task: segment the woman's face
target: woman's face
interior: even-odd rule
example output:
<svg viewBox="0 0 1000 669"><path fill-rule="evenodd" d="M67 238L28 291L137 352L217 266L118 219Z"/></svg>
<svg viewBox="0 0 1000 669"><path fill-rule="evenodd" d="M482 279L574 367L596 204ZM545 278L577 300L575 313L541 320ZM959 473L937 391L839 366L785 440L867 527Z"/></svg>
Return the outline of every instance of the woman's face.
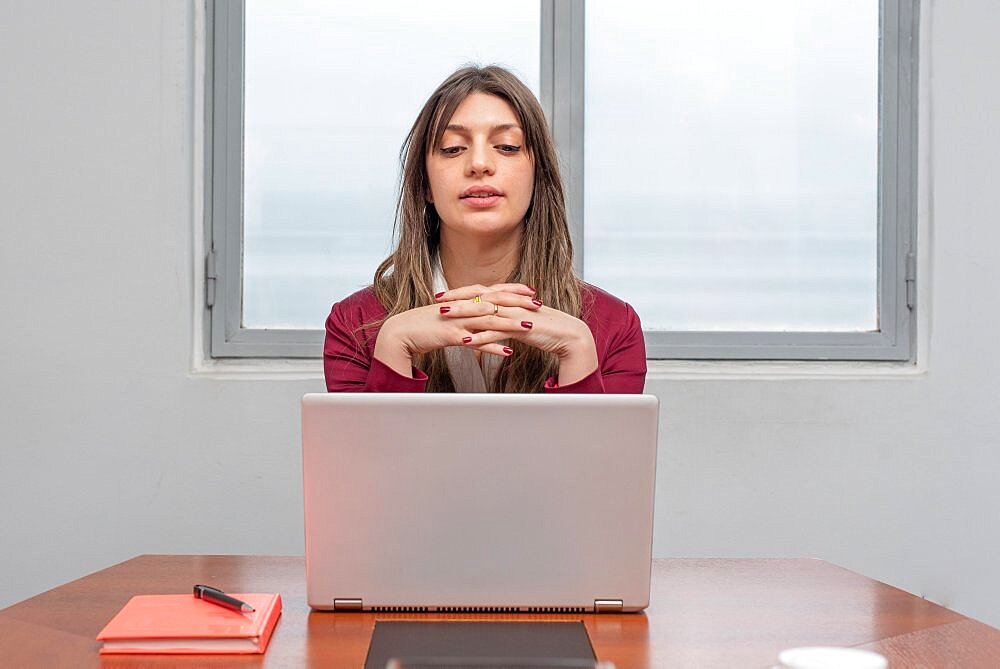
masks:
<svg viewBox="0 0 1000 669"><path fill-rule="evenodd" d="M524 145L524 134L513 108L498 96L473 92L459 104L448 124L440 145L433 147L425 162L431 190L429 199L434 205L441 220L443 234L446 230L461 235L502 235L517 230L524 218L533 196L534 165Z"/></svg>

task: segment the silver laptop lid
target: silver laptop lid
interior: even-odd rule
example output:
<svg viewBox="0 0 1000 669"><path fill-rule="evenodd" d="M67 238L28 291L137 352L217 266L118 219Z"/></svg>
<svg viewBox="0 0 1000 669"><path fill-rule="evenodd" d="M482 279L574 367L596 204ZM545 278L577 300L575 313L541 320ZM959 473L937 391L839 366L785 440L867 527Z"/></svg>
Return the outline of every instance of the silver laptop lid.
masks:
<svg viewBox="0 0 1000 669"><path fill-rule="evenodd" d="M634 611L648 606L651 559L658 409L657 398L647 395L575 395L335 393L305 395L302 402L307 601L315 609L434 611Z"/></svg>

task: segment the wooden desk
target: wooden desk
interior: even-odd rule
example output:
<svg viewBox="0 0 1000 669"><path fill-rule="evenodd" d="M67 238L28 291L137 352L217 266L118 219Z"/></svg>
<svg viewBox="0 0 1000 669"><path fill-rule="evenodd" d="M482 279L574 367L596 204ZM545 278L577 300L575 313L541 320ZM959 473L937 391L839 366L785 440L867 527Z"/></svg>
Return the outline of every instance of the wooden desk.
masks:
<svg viewBox="0 0 1000 669"><path fill-rule="evenodd" d="M312 613L306 606L303 558L287 557L221 556L140 556L72 582L0 611L0 665L14 667L132 667L183 666L362 667L375 619L502 620L583 620L599 658L613 661L619 667L769 667L781 649L806 645L857 646L886 654L892 666L1000 667L1000 631L897 589L821 561L804 559L655 559L650 607L643 614L511 615ZM186 593L194 583L209 583L230 591L280 591L285 609L264 656L99 656L96 634L133 594Z"/></svg>

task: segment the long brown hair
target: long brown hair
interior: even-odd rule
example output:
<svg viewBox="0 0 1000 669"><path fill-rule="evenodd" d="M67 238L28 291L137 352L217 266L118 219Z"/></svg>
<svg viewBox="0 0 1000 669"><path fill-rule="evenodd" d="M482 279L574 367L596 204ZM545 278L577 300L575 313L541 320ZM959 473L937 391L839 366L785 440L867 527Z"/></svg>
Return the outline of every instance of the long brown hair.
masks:
<svg viewBox="0 0 1000 669"><path fill-rule="evenodd" d="M534 161L534 192L523 222L519 260L507 281L534 286L544 304L579 318L581 310L580 286L572 267L572 247L556 150L541 107L532 92L514 75L502 67L492 66L466 66L453 73L431 94L404 141L400 154L402 168L394 232L398 240L394 251L377 267L372 288L389 317L420 306L434 304L432 263L440 242L440 220L433 204L426 202L430 187L425 160L441 140L449 120L463 100L472 93L495 95L511 105L525 133L525 148ZM502 362L489 390L493 392L540 392L546 379L558 372L557 356L512 340L513 354ZM427 392L455 391L442 349L421 355L413 364L428 373Z"/></svg>

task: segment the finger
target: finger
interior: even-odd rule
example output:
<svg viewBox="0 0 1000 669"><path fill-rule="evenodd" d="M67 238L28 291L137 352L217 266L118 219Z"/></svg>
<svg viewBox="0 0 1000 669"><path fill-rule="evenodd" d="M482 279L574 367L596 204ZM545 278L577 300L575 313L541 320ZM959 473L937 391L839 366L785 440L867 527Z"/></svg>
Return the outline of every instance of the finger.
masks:
<svg viewBox="0 0 1000 669"><path fill-rule="evenodd" d="M513 349L507 346L502 346L498 343L493 343L475 347L476 350L486 353L503 357L508 357L513 354Z"/></svg>
<svg viewBox="0 0 1000 669"><path fill-rule="evenodd" d="M501 313L500 306L495 303L483 300L477 303L470 300L461 300L438 306L439 313L444 317L455 319L468 318L475 318L491 316L495 316ZM507 309L512 312L512 307Z"/></svg>
<svg viewBox="0 0 1000 669"><path fill-rule="evenodd" d="M474 348L479 348L495 344L500 341L510 338L510 333L506 332L490 330L482 330L484 331L475 332L465 336L461 342L463 346ZM500 350L501 346L492 350Z"/></svg>
<svg viewBox="0 0 1000 669"><path fill-rule="evenodd" d="M498 284L488 287L478 284L457 288L435 294L435 299L439 302L443 302L466 299L472 299L485 293L492 292L505 292L528 296L534 296L535 290L523 284L511 284Z"/></svg>
<svg viewBox="0 0 1000 669"><path fill-rule="evenodd" d="M471 299L478 295L488 291L489 289L481 284L475 284L473 285L465 286L449 290L435 294L435 299L439 302L444 302L465 299Z"/></svg>
<svg viewBox="0 0 1000 669"><path fill-rule="evenodd" d="M439 313L443 316L450 318L495 317L514 319L523 319L541 308L541 302L524 296L516 296L507 294L491 295L489 299L483 299L479 302L468 300L455 301L438 306Z"/></svg>
<svg viewBox="0 0 1000 669"><path fill-rule="evenodd" d="M528 314L526 318L521 315L513 314L509 317L503 316L504 312L501 308L500 315L470 316L462 319L461 326L471 332L495 331L505 333L506 337L513 333L521 333L532 329L533 325L532 316ZM444 315L451 318L455 310Z"/></svg>
<svg viewBox="0 0 1000 669"><path fill-rule="evenodd" d="M515 307L520 307L527 310L534 311L542 307L542 301L533 295L525 295L506 292L495 292L491 291L483 294L481 300L502 306Z"/></svg>

